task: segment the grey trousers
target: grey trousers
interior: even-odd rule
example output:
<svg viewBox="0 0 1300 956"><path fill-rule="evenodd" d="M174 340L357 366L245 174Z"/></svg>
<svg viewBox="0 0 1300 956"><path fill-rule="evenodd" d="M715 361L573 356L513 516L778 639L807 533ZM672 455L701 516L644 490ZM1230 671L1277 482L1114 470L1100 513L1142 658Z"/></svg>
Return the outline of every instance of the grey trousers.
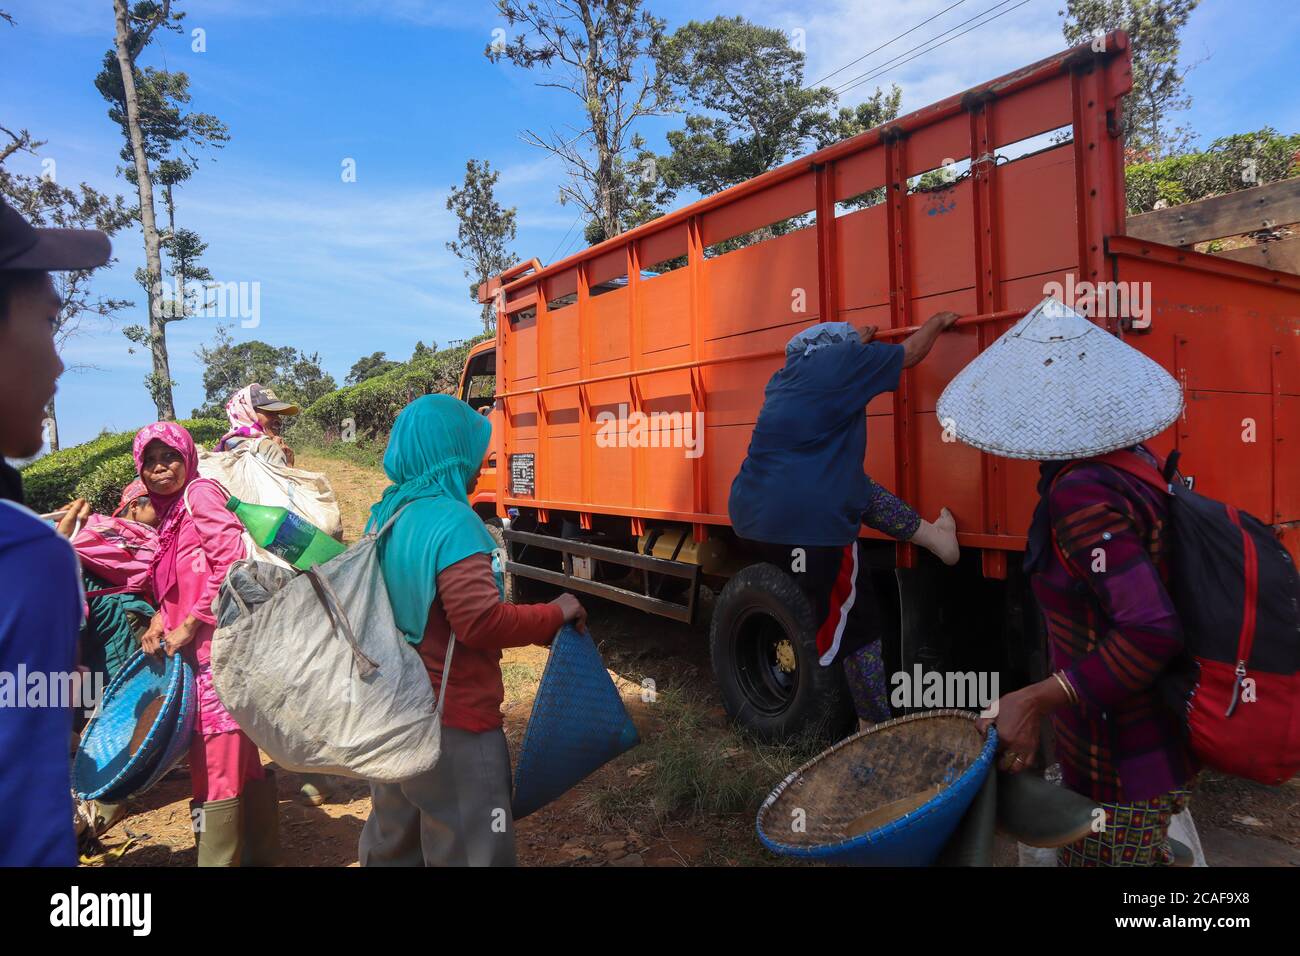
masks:
<svg viewBox="0 0 1300 956"><path fill-rule="evenodd" d="M372 809L359 840L360 866L513 866L517 863L511 804L511 770L507 745L502 729L476 734L444 725L441 731L441 756L432 770L400 783L371 783Z"/></svg>

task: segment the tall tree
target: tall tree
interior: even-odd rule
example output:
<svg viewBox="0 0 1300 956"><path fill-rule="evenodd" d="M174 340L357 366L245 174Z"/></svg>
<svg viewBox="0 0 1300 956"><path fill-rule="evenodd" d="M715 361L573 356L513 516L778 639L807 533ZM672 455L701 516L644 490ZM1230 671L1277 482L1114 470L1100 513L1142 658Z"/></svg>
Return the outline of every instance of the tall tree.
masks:
<svg viewBox="0 0 1300 956"><path fill-rule="evenodd" d="M105 55L104 67L94 81L98 90L110 104L109 117L121 127L126 142L121 157L131 164L124 173L137 187L139 198L139 219L144 240L146 264L141 277L148 299L148 330L134 327L127 334L150 347L153 369L145 380L160 419L169 420L175 417L166 340L166 323L184 317L185 309L177 316L164 303L162 252L165 239L158 226L154 197L155 180L168 187L185 180L198 163L192 148L221 146L229 138L225 125L209 114L189 112L188 76L181 72L138 67L138 60L158 29L181 33L184 14L173 10L171 0L139 0L133 5L127 0L113 0L115 19L115 48Z"/></svg>
<svg viewBox="0 0 1300 956"><path fill-rule="evenodd" d="M562 159L569 180L560 188L561 204L574 203L593 227L587 234L599 240L617 234L626 227L632 171L628 168L642 144L632 126L641 118L665 113L671 96L653 66L651 54L664 35L664 22L645 9L643 0L496 0L497 10L511 27L521 30L511 41L504 38L487 46L486 54L493 63L505 59L521 68L545 70L546 79L537 85L566 91L581 103L582 121L563 133L553 130L546 134L524 130L524 140Z"/></svg>
<svg viewBox="0 0 1300 956"><path fill-rule="evenodd" d="M719 17L703 23L692 21L679 28L660 47L656 58L660 71L689 104L685 129L666 134L671 149L668 171L679 184L709 195L774 168L809 144L826 120L826 110L834 101L834 93L826 87L808 89L803 86L804 53L794 48L781 30L759 26L741 17Z"/></svg>
<svg viewBox="0 0 1300 956"><path fill-rule="evenodd" d="M495 187L500 173L491 170L490 162L467 161L465 178L461 186L452 188L445 207L456 214L458 222L458 239L446 243L446 247L465 263L464 275L471 280L469 291L471 299L476 301L480 284L513 264L517 257L508 249L516 234L516 208L502 208L495 198ZM485 332L491 331L495 324L493 303L483 303L481 316Z"/></svg>
<svg viewBox="0 0 1300 956"><path fill-rule="evenodd" d="M805 56L781 30L754 24L744 17L718 17L706 22L691 21L679 28L657 48L658 69L685 107L685 128L667 132L668 155L652 158L660 174L652 204L663 207L685 189L708 196L759 175L809 150L856 134L897 116L902 91L895 85L889 93L878 88L871 98L854 108L836 108L836 96L832 88L804 86ZM783 232L793 223L777 223L732 242L732 246Z"/></svg>
<svg viewBox="0 0 1300 956"><path fill-rule="evenodd" d="M281 398L294 402L305 408L320 397L336 390L335 380L321 368L319 354L309 354L290 347L276 347L258 340L234 343L229 327L218 325L213 344L201 347L194 353L202 364L205 404L193 412L194 417L225 417L224 405L232 394L247 385L255 382L274 389Z"/></svg>
<svg viewBox="0 0 1300 956"><path fill-rule="evenodd" d="M37 227L100 229L112 237L134 221L134 211L126 206L122 195L111 197L83 183L76 189L60 185L51 179L12 173L0 166L0 195ZM120 311L133 305L131 301L99 295L92 286L93 269L51 273L61 303L54 322L54 339L57 350L62 353L69 339L84 331L86 321L93 317L111 322ZM55 398L51 398L46 414L53 424L48 433L50 450L57 451L59 447ZM69 370L75 371L93 367L86 365L70 365Z"/></svg>
<svg viewBox="0 0 1300 956"><path fill-rule="evenodd" d="M1123 109L1123 131L1130 156L1137 159L1159 159L1190 144L1191 132L1185 128L1172 126L1173 115L1188 108L1191 99L1183 92L1186 69L1179 68L1180 32L1201 0L1067 0L1063 32L1068 43L1077 44L1115 29L1124 29L1131 39L1133 87Z"/></svg>

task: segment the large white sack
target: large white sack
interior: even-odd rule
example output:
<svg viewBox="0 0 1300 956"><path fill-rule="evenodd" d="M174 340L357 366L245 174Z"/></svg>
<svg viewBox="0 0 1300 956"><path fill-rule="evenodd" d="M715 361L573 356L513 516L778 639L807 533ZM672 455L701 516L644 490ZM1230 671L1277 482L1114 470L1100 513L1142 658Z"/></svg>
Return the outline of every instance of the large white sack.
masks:
<svg viewBox="0 0 1300 956"><path fill-rule="evenodd" d="M340 510L330 482L324 474L314 473L274 461L284 458L268 437L242 442L231 451L217 452L199 450L198 466L200 475L218 480L235 496L248 503L287 508L333 537L341 539L342 527ZM267 560L267 554L259 549L259 557Z"/></svg>
<svg viewBox="0 0 1300 956"><path fill-rule="evenodd" d="M292 579L265 602L215 632L211 649L214 686L219 698L250 738L279 764L289 770L323 772L394 783L430 770L439 758L441 705L454 642L450 646L437 703L424 663L395 625L372 534L366 536L344 553Z"/></svg>

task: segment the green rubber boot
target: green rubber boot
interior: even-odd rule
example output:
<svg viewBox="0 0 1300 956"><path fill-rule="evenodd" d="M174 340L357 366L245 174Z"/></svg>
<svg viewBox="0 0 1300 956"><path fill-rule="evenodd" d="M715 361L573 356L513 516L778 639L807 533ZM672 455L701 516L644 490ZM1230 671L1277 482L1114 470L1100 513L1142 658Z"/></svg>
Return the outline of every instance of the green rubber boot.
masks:
<svg viewBox="0 0 1300 956"><path fill-rule="evenodd" d="M209 801L200 805L191 801L192 820L197 850L197 865L201 867L237 867L241 865L242 833L241 821L242 798L235 797L217 801Z"/></svg>
<svg viewBox="0 0 1300 956"><path fill-rule="evenodd" d="M999 771L997 782L997 822L1000 830L1023 844L1041 848L1056 848L1075 842L1091 833L1098 807L1094 801L1063 786L1057 786L1030 772L1010 773Z"/></svg>
<svg viewBox="0 0 1300 956"><path fill-rule="evenodd" d="M278 863L280 848L278 828L279 801L276 776L273 769L266 767L264 779L245 781L243 795L243 841L242 866L265 867L274 866Z"/></svg>

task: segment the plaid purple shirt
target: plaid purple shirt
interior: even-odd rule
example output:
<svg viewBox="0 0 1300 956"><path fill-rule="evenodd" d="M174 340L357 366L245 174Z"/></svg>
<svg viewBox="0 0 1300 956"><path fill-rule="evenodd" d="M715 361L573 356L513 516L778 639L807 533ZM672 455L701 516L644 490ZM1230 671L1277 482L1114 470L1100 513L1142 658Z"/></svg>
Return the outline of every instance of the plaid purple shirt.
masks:
<svg viewBox="0 0 1300 956"><path fill-rule="evenodd" d="M1075 466L1058 479L1050 492L1049 509L1057 545L1074 569L1071 573L1055 550L1046 559L1046 570L1033 576L1031 585L1045 618L1054 669L1063 670L1081 698L1078 707L1062 707L1053 717L1065 785L1096 800L1115 803L1148 800L1185 785L1198 770L1175 717L1160 700L1154 681L1182 649L1182 628L1165 586L1169 540L1164 532L1168 506L1162 496L1142 482L1104 464L1086 462Z"/></svg>

